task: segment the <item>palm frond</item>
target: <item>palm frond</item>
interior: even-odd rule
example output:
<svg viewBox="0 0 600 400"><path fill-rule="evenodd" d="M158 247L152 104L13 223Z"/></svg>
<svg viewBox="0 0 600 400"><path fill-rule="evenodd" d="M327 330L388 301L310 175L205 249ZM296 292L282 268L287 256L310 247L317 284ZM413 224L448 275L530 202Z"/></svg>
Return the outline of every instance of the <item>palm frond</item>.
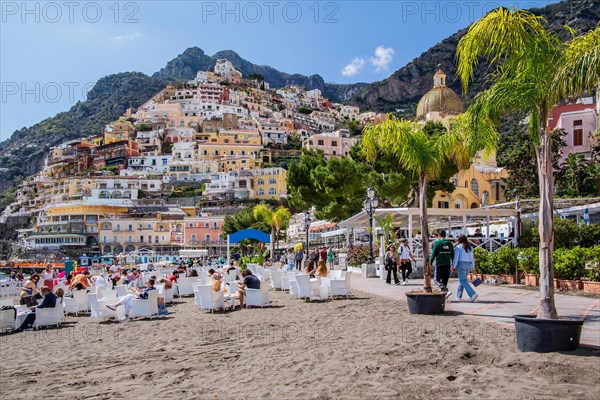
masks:
<svg viewBox="0 0 600 400"><path fill-rule="evenodd" d="M566 47L553 82L553 88L557 91L557 96L564 97L581 95L585 92L590 91L600 84L600 25L594 29L583 35L575 37Z"/></svg>

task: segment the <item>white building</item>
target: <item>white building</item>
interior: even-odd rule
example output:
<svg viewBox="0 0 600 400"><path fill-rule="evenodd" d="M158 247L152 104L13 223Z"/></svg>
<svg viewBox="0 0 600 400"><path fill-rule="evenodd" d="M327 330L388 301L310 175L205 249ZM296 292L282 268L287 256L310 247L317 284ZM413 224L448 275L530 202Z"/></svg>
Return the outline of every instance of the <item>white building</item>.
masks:
<svg viewBox="0 0 600 400"><path fill-rule="evenodd" d="M350 119L348 120L358 119L360 112L360 111L359 107L347 105L343 105L340 110L340 117L343 119Z"/></svg>
<svg viewBox="0 0 600 400"><path fill-rule="evenodd" d="M226 78L228 78L236 72L238 72L235 68L231 62L225 59L218 59L215 65L214 70L215 73L220 75Z"/></svg>

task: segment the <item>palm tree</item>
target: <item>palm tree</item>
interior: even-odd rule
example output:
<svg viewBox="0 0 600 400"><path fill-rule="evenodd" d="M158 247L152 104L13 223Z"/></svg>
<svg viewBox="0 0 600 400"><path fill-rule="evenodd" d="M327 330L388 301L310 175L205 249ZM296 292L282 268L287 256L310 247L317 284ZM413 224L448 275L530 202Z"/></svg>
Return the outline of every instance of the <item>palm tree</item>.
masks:
<svg viewBox="0 0 600 400"><path fill-rule="evenodd" d="M547 30L548 23L542 18L523 10L500 8L490 12L470 27L468 32L460 41L457 48L458 72L465 92L483 56L495 68L490 75L490 86L476 96L468 111L471 115L471 123L482 121L497 121L501 114L507 112L528 114L528 130L535 149L539 179L540 201L539 213L540 257L540 307L537 318L557 319L552 283L554 277L552 255L554 245L553 230L553 174L551 144L551 135L547 128L547 123L552 107L562 96L577 94L593 88L600 81L600 58L598 54L598 28L583 37L576 37L569 46L561 42L556 34Z"/></svg>
<svg viewBox="0 0 600 400"><path fill-rule="evenodd" d="M264 221L271 229L271 236L270 251L271 257L274 257L274 244L277 240L277 237L280 231L288 225L291 215L289 210L280 205L277 209L273 209L269 206L263 203L262 203L255 206L253 211L254 218Z"/></svg>
<svg viewBox="0 0 600 400"><path fill-rule="evenodd" d="M424 292L432 292L431 283L431 266L429 262L429 233L427 211L428 203L427 192L428 182L440 176L444 168L451 160L457 162L458 166L464 168L468 166L476 151L485 148L490 150L495 146L496 138L493 131L485 126L481 126L478 135L473 134L467 121L468 115L464 114L451 120L446 126L439 123L428 122L424 124L417 122L399 119L389 114L383 123L376 125L371 125L365 128L361 144L361 151L368 162L374 163L379 156L390 155L399 161L398 169L413 171L418 181L418 190L423 256L425 262L424 271Z"/></svg>

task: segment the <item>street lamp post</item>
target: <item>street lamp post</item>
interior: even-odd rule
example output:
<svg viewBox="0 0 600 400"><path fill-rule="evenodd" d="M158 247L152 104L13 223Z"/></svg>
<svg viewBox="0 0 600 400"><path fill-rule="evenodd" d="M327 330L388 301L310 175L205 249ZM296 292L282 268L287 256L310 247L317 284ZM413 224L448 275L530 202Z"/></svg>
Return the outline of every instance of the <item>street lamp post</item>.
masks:
<svg viewBox="0 0 600 400"><path fill-rule="evenodd" d="M370 229L369 234L369 256L367 262L369 264L374 264L373 247L373 216L377 207L378 203L378 199L372 186L369 186L367 190L367 196L363 202L363 210L368 214L369 218L369 225Z"/></svg>
<svg viewBox="0 0 600 400"><path fill-rule="evenodd" d="M306 253L308 256L309 252L309 230L311 222L311 219L309 213L307 212L304 217L304 228L306 232Z"/></svg>

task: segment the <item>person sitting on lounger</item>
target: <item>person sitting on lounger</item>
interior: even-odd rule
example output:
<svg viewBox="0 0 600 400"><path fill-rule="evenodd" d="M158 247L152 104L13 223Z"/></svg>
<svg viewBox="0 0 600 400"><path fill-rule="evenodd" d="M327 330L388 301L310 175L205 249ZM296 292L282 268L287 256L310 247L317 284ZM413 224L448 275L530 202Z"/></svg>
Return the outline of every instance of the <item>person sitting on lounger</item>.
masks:
<svg viewBox="0 0 600 400"><path fill-rule="evenodd" d="M146 284L148 286L144 289L135 288L135 294L130 294L126 295L123 299L113 305L106 305L110 310L116 311L117 307L122 306L124 307L124 311L125 317L123 321L128 321L133 302L133 300L138 299L147 300L149 296L149 291L155 290L154 286L155 282L153 279L149 279Z"/></svg>
<svg viewBox="0 0 600 400"><path fill-rule="evenodd" d="M240 307L243 308L247 288L254 289L260 289L260 285L261 283L259 278L253 275L249 269L245 269L242 273L242 277L244 278L243 282L236 282L239 289L237 292L239 295Z"/></svg>
<svg viewBox="0 0 600 400"><path fill-rule="evenodd" d="M214 272L212 276L213 281L212 284L212 288L213 292L217 292L221 291L222 283L222 277L221 273L217 272Z"/></svg>
<svg viewBox="0 0 600 400"><path fill-rule="evenodd" d="M32 312L28 314L23 322L20 327L14 330L13 332L20 332L25 329L31 328L35 321L36 317L35 310L38 308L55 308L57 300L57 296L53 293L49 287L43 286L40 290L43 296L41 302L36 306L29 307Z"/></svg>

